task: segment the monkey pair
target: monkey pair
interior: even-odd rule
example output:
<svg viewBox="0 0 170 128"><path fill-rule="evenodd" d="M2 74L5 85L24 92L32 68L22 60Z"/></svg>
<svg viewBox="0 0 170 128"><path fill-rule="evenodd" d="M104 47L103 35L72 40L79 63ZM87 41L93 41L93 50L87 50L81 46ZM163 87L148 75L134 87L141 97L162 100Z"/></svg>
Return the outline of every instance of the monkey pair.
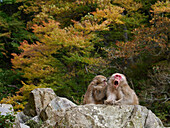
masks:
<svg viewBox="0 0 170 128"><path fill-rule="evenodd" d="M107 78L101 75L96 76L89 85L86 92L84 96L83 104L102 104L119 105L124 105L122 104L129 105L135 105L139 104L138 98L135 92L130 87L127 82L126 77L122 74L118 73L114 73L110 78L108 82L107 83Z"/></svg>

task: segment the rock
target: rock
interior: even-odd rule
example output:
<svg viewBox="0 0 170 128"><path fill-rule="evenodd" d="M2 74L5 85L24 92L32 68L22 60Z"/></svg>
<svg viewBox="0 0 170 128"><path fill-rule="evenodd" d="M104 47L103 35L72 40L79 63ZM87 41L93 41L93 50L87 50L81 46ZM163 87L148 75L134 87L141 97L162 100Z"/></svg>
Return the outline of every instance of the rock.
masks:
<svg viewBox="0 0 170 128"><path fill-rule="evenodd" d="M84 128L91 128L93 127L98 128L96 127L105 128L163 128L163 126L160 120L149 110L145 107L138 105L134 106L132 105L112 106L108 105L81 105L69 109L64 112L66 113L59 115L59 114L54 118L57 118L56 128L60 127L79 128L79 127Z"/></svg>
<svg viewBox="0 0 170 128"><path fill-rule="evenodd" d="M74 107L77 105L75 104L69 100L65 98L59 97L57 97L51 101L44 110L42 110L40 114L40 119L41 117L42 121L47 121L44 123L44 127L49 125L50 126L54 126L57 120L57 118L54 118L56 115L60 113L61 114L65 113L66 110L72 107Z"/></svg>
<svg viewBox="0 0 170 128"><path fill-rule="evenodd" d="M38 123L40 122L40 120L39 116L36 116L30 119L31 120L35 122Z"/></svg>
<svg viewBox="0 0 170 128"><path fill-rule="evenodd" d="M29 126L24 124L20 123L20 128L31 128Z"/></svg>
<svg viewBox="0 0 170 128"><path fill-rule="evenodd" d="M16 116L18 120L20 123L24 123L31 119L32 118L26 115L22 112L17 112L17 115Z"/></svg>
<svg viewBox="0 0 170 128"><path fill-rule="evenodd" d="M28 103L25 107L24 111L23 111L25 115L31 116L33 117L40 114L41 110L45 108L51 101L52 100L56 97L56 95L52 89L50 88L36 88L38 89L33 89L35 90L31 91Z"/></svg>
<svg viewBox="0 0 170 128"><path fill-rule="evenodd" d="M22 112L17 112L16 117L15 124L14 128L31 128L24 123L26 122L32 117L27 116Z"/></svg>
<svg viewBox="0 0 170 128"><path fill-rule="evenodd" d="M149 109L148 114L148 116L146 120L145 127L148 128L159 128L159 126L162 126L163 128L163 125L161 121L158 117L156 117L154 113L152 113ZM153 117L154 117L154 118L153 119Z"/></svg>
<svg viewBox="0 0 170 128"><path fill-rule="evenodd" d="M121 105L123 106L116 105L118 106L110 105L104 105L100 104L96 105L92 104L82 105L77 106L77 105L65 98L60 97L56 96L53 90L49 88L40 88L32 91L30 95L29 101L27 105L24 110L23 116L21 112L19 116L23 119L19 119L21 124L22 123L26 121L25 125L26 124L30 126L30 127L33 126L45 128L54 127L59 128L57 127L66 128L121 128L163 128L162 122L161 122L159 118L156 117L154 113L153 113L145 107L138 105ZM25 114L32 118L28 120L28 118L23 118L24 114Z"/></svg>
<svg viewBox="0 0 170 128"><path fill-rule="evenodd" d="M1 115L7 115L7 113L13 113L13 106L10 104L0 104L0 111Z"/></svg>
<svg viewBox="0 0 170 128"><path fill-rule="evenodd" d="M41 128L42 122L39 117L40 116L36 116L32 118L25 123L25 124L30 126L32 128L32 127L35 128Z"/></svg>
<svg viewBox="0 0 170 128"><path fill-rule="evenodd" d="M31 128L29 126L22 123L18 123L20 122L18 121L14 123L16 124L12 127L15 128Z"/></svg>
<svg viewBox="0 0 170 128"><path fill-rule="evenodd" d="M14 115L13 106L10 104L0 104L0 109L1 115L7 115L7 113L11 114L11 115L16 117L15 122L11 122L14 123L13 126L13 128L30 128L30 127L19 122L21 121L19 121L20 119L17 113L17 115Z"/></svg>
<svg viewBox="0 0 170 128"><path fill-rule="evenodd" d="M9 110L13 111L13 106L10 104L0 104L0 107L9 109Z"/></svg>

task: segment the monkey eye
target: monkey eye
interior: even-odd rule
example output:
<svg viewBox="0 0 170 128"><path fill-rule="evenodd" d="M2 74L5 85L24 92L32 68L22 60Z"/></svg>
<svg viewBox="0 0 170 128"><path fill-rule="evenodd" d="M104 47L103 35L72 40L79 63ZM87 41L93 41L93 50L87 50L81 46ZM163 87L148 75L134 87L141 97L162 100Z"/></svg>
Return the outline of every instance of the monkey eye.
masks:
<svg viewBox="0 0 170 128"><path fill-rule="evenodd" d="M123 78L119 75L115 75L115 78L121 78L119 79Z"/></svg>

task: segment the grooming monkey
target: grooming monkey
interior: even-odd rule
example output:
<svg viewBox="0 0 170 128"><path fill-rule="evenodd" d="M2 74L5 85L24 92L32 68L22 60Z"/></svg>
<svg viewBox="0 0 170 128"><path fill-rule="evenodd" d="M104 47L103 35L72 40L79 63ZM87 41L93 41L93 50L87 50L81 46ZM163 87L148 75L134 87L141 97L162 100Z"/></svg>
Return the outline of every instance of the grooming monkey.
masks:
<svg viewBox="0 0 170 128"><path fill-rule="evenodd" d="M97 75L97 76L93 78L92 82L90 83L84 96L83 104L104 104L104 101L106 97L107 82L107 78L106 77L101 75Z"/></svg>

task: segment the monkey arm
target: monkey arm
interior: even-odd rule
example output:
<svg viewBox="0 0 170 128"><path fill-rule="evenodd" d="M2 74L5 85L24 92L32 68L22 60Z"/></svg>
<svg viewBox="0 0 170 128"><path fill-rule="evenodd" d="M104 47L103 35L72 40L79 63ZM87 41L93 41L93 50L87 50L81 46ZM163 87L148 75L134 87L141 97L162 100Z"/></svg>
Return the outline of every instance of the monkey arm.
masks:
<svg viewBox="0 0 170 128"><path fill-rule="evenodd" d="M106 88L101 86L94 86L93 90L94 88L93 92L93 96L96 101L100 101L104 99L105 98Z"/></svg>
<svg viewBox="0 0 170 128"><path fill-rule="evenodd" d="M94 102L94 98L93 100L92 94L93 88L92 90L93 86L93 83L91 82L87 89L87 90L84 96L83 104L95 103Z"/></svg>
<svg viewBox="0 0 170 128"><path fill-rule="evenodd" d="M123 96L122 98L114 102L116 104L121 104L123 100Z"/></svg>
<svg viewBox="0 0 170 128"><path fill-rule="evenodd" d="M124 96L123 95L123 100L119 103L124 104L130 105L139 104L138 101L138 99L134 91L134 89L133 91L127 83L126 87L125 85L123 89L122 87L122 92Z"/></svg>
<svg viewBox="0 0 170 128"><path fill-rule="evenodd" d="M104 104L108 104L112 105L115 104L116 99L116 97L117 99L116 94L112 93L113 94L109 94L107 98L108 99L104 101Z"/></svg>
<svg viewBox="0 0 170 128"><path fill-rule="evenodd" d="M122 104L120 103L124 102L125 96L123 92L122 93L122 88L119 88L117 91L117 100L113 103L118 104Z"/></svg>

